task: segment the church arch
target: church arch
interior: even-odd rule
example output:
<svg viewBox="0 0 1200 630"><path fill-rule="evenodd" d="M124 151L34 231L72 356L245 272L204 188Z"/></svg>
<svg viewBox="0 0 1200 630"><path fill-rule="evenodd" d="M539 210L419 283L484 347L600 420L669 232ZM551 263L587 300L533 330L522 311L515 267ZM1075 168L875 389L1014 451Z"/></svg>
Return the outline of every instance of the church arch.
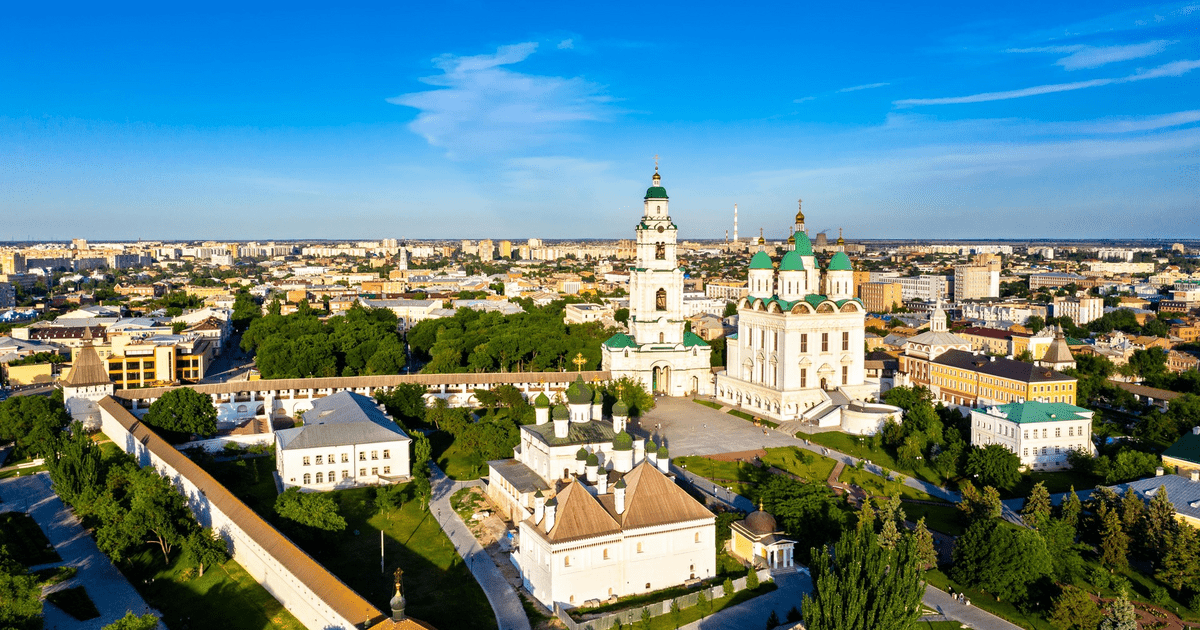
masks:
<svg viewBox="0 0 1200 630"><path fill-rule="evenodd" d="M835 311L834 305L830 302L822 302L818 307L816 313L834 313Z"/></svg>
<svg viewBox="0 0 1200 630"><path fill-rule="evenodd" d="M659 288L656 292L655 311L667 311L667 293L665 288Z"/></svg>

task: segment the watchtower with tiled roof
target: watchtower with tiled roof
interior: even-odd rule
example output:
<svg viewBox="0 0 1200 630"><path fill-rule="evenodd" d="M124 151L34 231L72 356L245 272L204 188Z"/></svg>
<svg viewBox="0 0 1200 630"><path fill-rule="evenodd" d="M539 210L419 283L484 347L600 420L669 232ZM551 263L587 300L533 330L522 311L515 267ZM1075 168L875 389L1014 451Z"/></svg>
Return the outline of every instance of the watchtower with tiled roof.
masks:
<svg viewBox="0 0 1200 630"><path fill-rule="evenodd" d="M108 374L107 368L95 349L90 327L85 329L82 339L84 345L80 348L68 373L60 381L63 391L65 405L72 418L82 423L86 429L98 429L101 421L97 402L105 397L114 394L115 388Z"/></svg>

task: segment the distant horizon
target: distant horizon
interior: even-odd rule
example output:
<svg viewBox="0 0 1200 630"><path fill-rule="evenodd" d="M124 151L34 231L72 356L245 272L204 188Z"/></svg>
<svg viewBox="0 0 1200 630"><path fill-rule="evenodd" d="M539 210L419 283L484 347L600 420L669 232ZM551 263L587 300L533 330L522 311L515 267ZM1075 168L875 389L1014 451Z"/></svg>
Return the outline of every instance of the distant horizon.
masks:
<svg viewBox="0 0 1200 630"><path fill-rule="evenodd" d="M370 240L387 233L424 241L456 229L477 240L487 230L533 234L545 239L632 237L657 162L684 239L733 231L733 205L739 206L739 235L782 238L800 198L812 233L842 229L849 239L1200 239L1200 12L1193 0L1132 5L1123 1L875 4L849 11L844 6L777 4L753 12L683 2L586 4L374 4L313 8L269 1L255 4L16 5L9 12L14 28L0 46L15 62L0 72L0 236L59 242L84 233L99 241L151 232L165 240L239 240L246 234L275 234L274 239Z"/></svg>
<svg viewBox="0 0 1200 630"><path fill-rule="evenodd" d="M523 245L531 238L535 238L545 243L561 243L616 242L635 239L631 236L624 238L583 238L494 237L472 238L459 237L429 238L369 237L331 238L272 238L226 239L202 237L181 239L149 238L135 239L107 238L94 240L86 237L72 237L88 241L89 246L96 244L135 244L151 242L175 243L196 243L209 241L224 243L337 243L378 242L384 239L393 239L403 243L434 243L491 240L497 245L502 241L510 241L514 246ZM1200 247L1200 239L1143 237L1139 238L1049 238L1027 239L1005 238L846 238L847 243L883 243L984 244L995 243L1006 244L1035 243L1039 244L1144 243L1180 243L1190 247ZM49 239L45 240L0 241L0 246L55 244L72 245L72 239ZM681 235L679 242L693 242L725 244L724 238L691 238ZM752 237L740 238L741 243L752 244ZM786 239L768 239L767 243L779 243ZM837 238L830 238L829 243L833 243Z"/></svg>

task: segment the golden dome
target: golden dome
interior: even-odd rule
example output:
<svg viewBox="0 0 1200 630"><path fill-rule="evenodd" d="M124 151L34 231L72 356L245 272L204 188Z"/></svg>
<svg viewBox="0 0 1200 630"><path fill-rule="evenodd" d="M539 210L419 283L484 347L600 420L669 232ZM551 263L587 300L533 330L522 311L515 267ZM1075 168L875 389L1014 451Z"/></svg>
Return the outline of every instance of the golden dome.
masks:
<svg viewBox="0 0 1200 630"><path fill-rule="evenodd" d="M798 210L795 216L795 221L798 225L804 223L804 215L801 208L802 206L802 200L798 200Z"/></svg>

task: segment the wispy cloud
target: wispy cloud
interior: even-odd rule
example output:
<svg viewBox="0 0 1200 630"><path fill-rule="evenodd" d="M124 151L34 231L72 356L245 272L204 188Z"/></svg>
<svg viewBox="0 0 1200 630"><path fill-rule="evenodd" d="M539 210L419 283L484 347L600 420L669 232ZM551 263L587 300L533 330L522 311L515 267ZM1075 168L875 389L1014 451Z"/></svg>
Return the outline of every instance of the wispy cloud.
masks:
<svg viewBox="0 0 1200 630"><path fill-rule="evenodd" d="M1116 62L1142 58L1159 54L1175 42L1166 40L1156 40L1138 44L1111 46L1094 46L1082 45L1052 46L1011 49L1004 51L1011 53L1038 53L1069 54L1059 59L1055 63L1068 71L1093 68Z"/></svg>
<svg viewBox="0 0 1200 630"><path fill-rule="evenodd" d="M545 144L569 138L574 124L609 119L613 114L610 98L602 93L602 86L580 78L534 75L515 72L504 67L522 62L538 50L536 41L498 47L495 54L470 56L442 55L432 62L444 74L422 78L422 82L441 88L411 93L387 99L391 103L421 110L409 128L433 145L446 148L451 157L463 157Z"/></svg>
<svg viewBox="0 0 1200 630"><path fill-rule="evenodd" d="M1157 130L1184 125L1200 121L1200 110L1191 110L1153 116L1111 119L1095 121L1066 126L1064 130L1078 133L1099 134L1115 134Z"/></svg>
<svg viewBox="0 0 1200 630"><path fill-rule="evenodd" d="M888 82L880 82L878 83L874 83L855 86L844 88L837 90L837 93L841 93L858 91L878 88L890 85Z"/></svg>
<svg viewBox="0 0 1200 630"><path fill-rule="evenodd" d="M816 96L807 96L799 98L793 100L793 103L797 104L812 101L816 99Z"/></svg>
<svg viewBox="0 0 1200 630"><path fill-rule="evenodd" d="M1011 99L1084 89L1156 78L1180 76L1200 67L1200 60L1180 60L1147 70L1141 70L1125 77L1105 78L1067 83L1036 86L1014 90L981 93L966 96L919 99L904 99L893 101L894 106L903 107L976 103Z"/></svg>
<svg viewBox="0 0 1200 630"><path fill-rule="evenodd" d="M574 49L574 43L573 39L568 38L568 39L561 40L557 46L558 49Z"/></svg>

